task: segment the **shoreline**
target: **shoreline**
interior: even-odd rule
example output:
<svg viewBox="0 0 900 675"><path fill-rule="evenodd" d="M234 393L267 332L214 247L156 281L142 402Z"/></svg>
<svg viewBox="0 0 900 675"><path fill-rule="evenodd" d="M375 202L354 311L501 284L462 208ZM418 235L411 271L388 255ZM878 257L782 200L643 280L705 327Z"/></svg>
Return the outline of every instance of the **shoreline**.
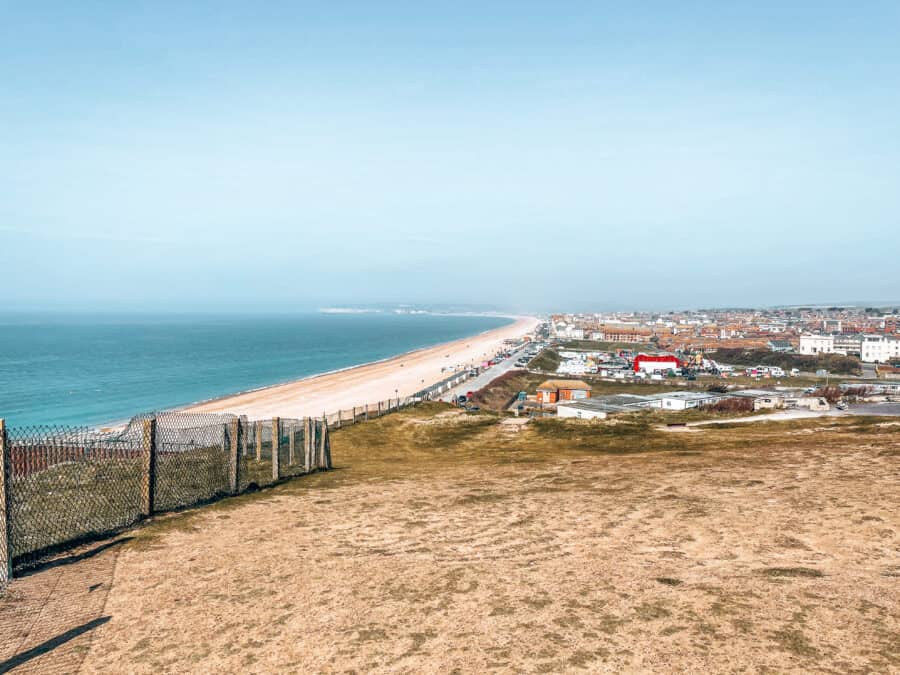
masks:
<svg viewBox="0 0 900 675"><path fill-rule="evenodd" d="M484 355L490 356L500 348L504 340L516 338L532 331L541 321L532 316L510 316L512 323L467 337L420 348L382 359L306 376L298 379L226 395L169 409L168 412L193 413L221 413L244 414L251 418L316 416L392 398L396 395L408 396L443 379L447 374L441 367L479 363Z"/></svg>
<svg viewBox="0 0 900 675"><path fill-rule="evenodd" d="M383 364L393 360L416 355L426 350L434 349L467 340L471 341L494 331L512 327L521 317L507 317L514 320L509 325L483 331L472 336L417 348L398 354L374 360L312 374L284 381L229 393L188 403L177 407L164 409L160 412L186 412L190 409L208 404L214 404L224 400L256 393L275 388L300 384L307 381L322 377L335 375L356 369Z"/></svg>

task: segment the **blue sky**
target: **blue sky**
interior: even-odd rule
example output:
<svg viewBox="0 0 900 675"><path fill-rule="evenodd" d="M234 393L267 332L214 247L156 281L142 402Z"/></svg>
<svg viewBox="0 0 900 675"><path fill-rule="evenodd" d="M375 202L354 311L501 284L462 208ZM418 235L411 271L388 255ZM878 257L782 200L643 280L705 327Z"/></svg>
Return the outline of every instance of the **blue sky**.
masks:
<svg viewBox="0 0 900 675"><path fill-rule="evenodd" d="M391 302L492 304L523 309L657 308L900 299L900 2L613 3L86 2L0 2L0 308L286 310L341 304Z"/></svg>

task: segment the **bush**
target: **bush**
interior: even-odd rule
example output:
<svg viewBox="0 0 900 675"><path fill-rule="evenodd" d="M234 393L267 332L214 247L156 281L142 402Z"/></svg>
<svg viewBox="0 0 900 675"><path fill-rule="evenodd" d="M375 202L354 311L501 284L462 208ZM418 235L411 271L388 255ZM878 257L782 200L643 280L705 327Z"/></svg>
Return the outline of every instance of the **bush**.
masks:
<svg viewBox="0 0 900 675"><path fill-rule="evenodd" d="M754 401L749 398L728 398L704 407L705 411L713 412L732 413L745 413L754 411Z"/></svg>
<svg viewBox="0 0 900 675"><path fill-rule="evenodd" d="M845 398L854 401L860 398L864 398L873 395L875 391L872 387L866 386L858 386L856 387L850 387L843 390Z"/></svg>
<svg viewBox="0 0 900 675"><path fill-rule="evenodd" d="M832 386L821 387L812 393L812 395L826 400L831 404L837 403L843 396L843 392L839 386L831 385Z"/></svg>

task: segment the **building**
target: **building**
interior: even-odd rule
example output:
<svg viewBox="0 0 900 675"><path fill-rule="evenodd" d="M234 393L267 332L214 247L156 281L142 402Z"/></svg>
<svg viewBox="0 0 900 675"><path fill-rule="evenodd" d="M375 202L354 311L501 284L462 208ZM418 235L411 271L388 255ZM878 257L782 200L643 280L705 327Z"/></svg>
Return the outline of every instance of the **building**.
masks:
<svg viewBox="0 0 900 675"><path fill-rule="evenodd" d="M871 395L882 395L887 396L900 395L900 382L887 382L883 381L858 381L841 383L839 386L844 390L849 389L864 389Z"/></svg>
<svg viewBox="0 0 900 675"><path fill-rule="evenodd" d="M706 406L717 402L724 397L721 395L704 392L677 391L656 395L649 397L659 401L659 408L664 410L679 411Z"/></svg>
<svg viewBox="0 0 900 675"><path fill-rule="evenodd" d="M871 335L867 334L862 336L860 352L860 357L863 362L874 363L886 363L894 359L900 359L900 337L887 335Z"/></svg>
<svg viewBox="0 0 900 675"><path fill-rule="evenodd" d="M769 349L774 352L780 352L784 353L793 351L793 346L790 341L782 340L769 340L768 345Z"/></svg>
<svg viewBox="0 0 900 675"><path fill-rule="evenodd" d="M644 344L648 343L653 335L652 331L648 329L631 326L602 326L597 333L603 336L599 339L611 342Z"/></svg>
<svg viewBox="0 0 900 675"><path fill-rule="evenodd" d="M754 410L767 409L777 409L784 408L786 403L786 395L777 391L745 389L728 393L730 397L749 398L753 400Z"/></svg>
<svg viewBox="0 0 900 675"><path fill-rule="evenodd" d="M634 372L657 373L662 372L675 371L679 369L681 365L677 357L671 355L657 356L652 356L644 354L639 354L634 360L633 366Z"/></svg>
<svg viewBox="0 0 900 675"><path fill-rule="evenodd" d="M806 335L801 335L800 339L799 354L804 355L829 354L834 353L835 349L835 338L831 335L818 335L808 334Z"/></svg>
<svg viewBox="0 0 900 675"><path fill-rule="evenodd" d="M561 418L596 419L605 419L610 413L619 412L630 409L609 405L600 401L588 399L586 400L568 401L559 403L557 407L557 416Z"/></svg>
<svg viewBox="0 0 900 675"><path fill-rule="evenodd" d="M834 335L834 352L838 354L859 356L861 352L861 347L862 337L859 335Z"/></svg>
<svg viewBox="0 0 900 675"><path fill-rule="evenodd" d="M537 389L537 402L544 404L552 404L561 401L589 399L591 394L591 386L583 381L577 380L548 380L541 384Z"/></svg>
<svg viewBox="0 0 900 675"><path fill-rule="evenodd" d="M617 394L615 395L608 395L594 400L605 405L632 411L639 408L647 408L654 407L656 402L653 397L633 394Z"/></svg>

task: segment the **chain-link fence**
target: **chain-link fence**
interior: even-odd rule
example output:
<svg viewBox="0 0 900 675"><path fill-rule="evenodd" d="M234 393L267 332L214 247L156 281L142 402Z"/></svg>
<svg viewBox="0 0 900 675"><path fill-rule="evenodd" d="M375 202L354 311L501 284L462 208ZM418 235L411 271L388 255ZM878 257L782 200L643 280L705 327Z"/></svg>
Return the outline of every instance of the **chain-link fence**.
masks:
<svg viewBox="0 0 900 675"><path fill-rule="evenodd" d="M107 434L85 428L44 426L13 428L0 427L0 456L3 460L0 487L0 582L8 578L11 571L30 567L67 546L80 541L117 532L153 514L193 506L311 472L331 468L329 431L325 420L291 419L248 420L229 415L164 414L136 416L123 430Z"/></svg>
<svg viewBox="0 0 900 675"><path fill-rule="evenodd" d="M14 569L25 569L80 541L117 532L153 514L180 509L275 484L281 480L331 468L330 430L374 419L435 397L459 375L411 396L393 398L312 418L277 418L256 420L230 415L178 413L145 414L133 418L121 431L100 432L86 428L38 426L7 429L0 419L0 580L8 579Z"/></svg>

